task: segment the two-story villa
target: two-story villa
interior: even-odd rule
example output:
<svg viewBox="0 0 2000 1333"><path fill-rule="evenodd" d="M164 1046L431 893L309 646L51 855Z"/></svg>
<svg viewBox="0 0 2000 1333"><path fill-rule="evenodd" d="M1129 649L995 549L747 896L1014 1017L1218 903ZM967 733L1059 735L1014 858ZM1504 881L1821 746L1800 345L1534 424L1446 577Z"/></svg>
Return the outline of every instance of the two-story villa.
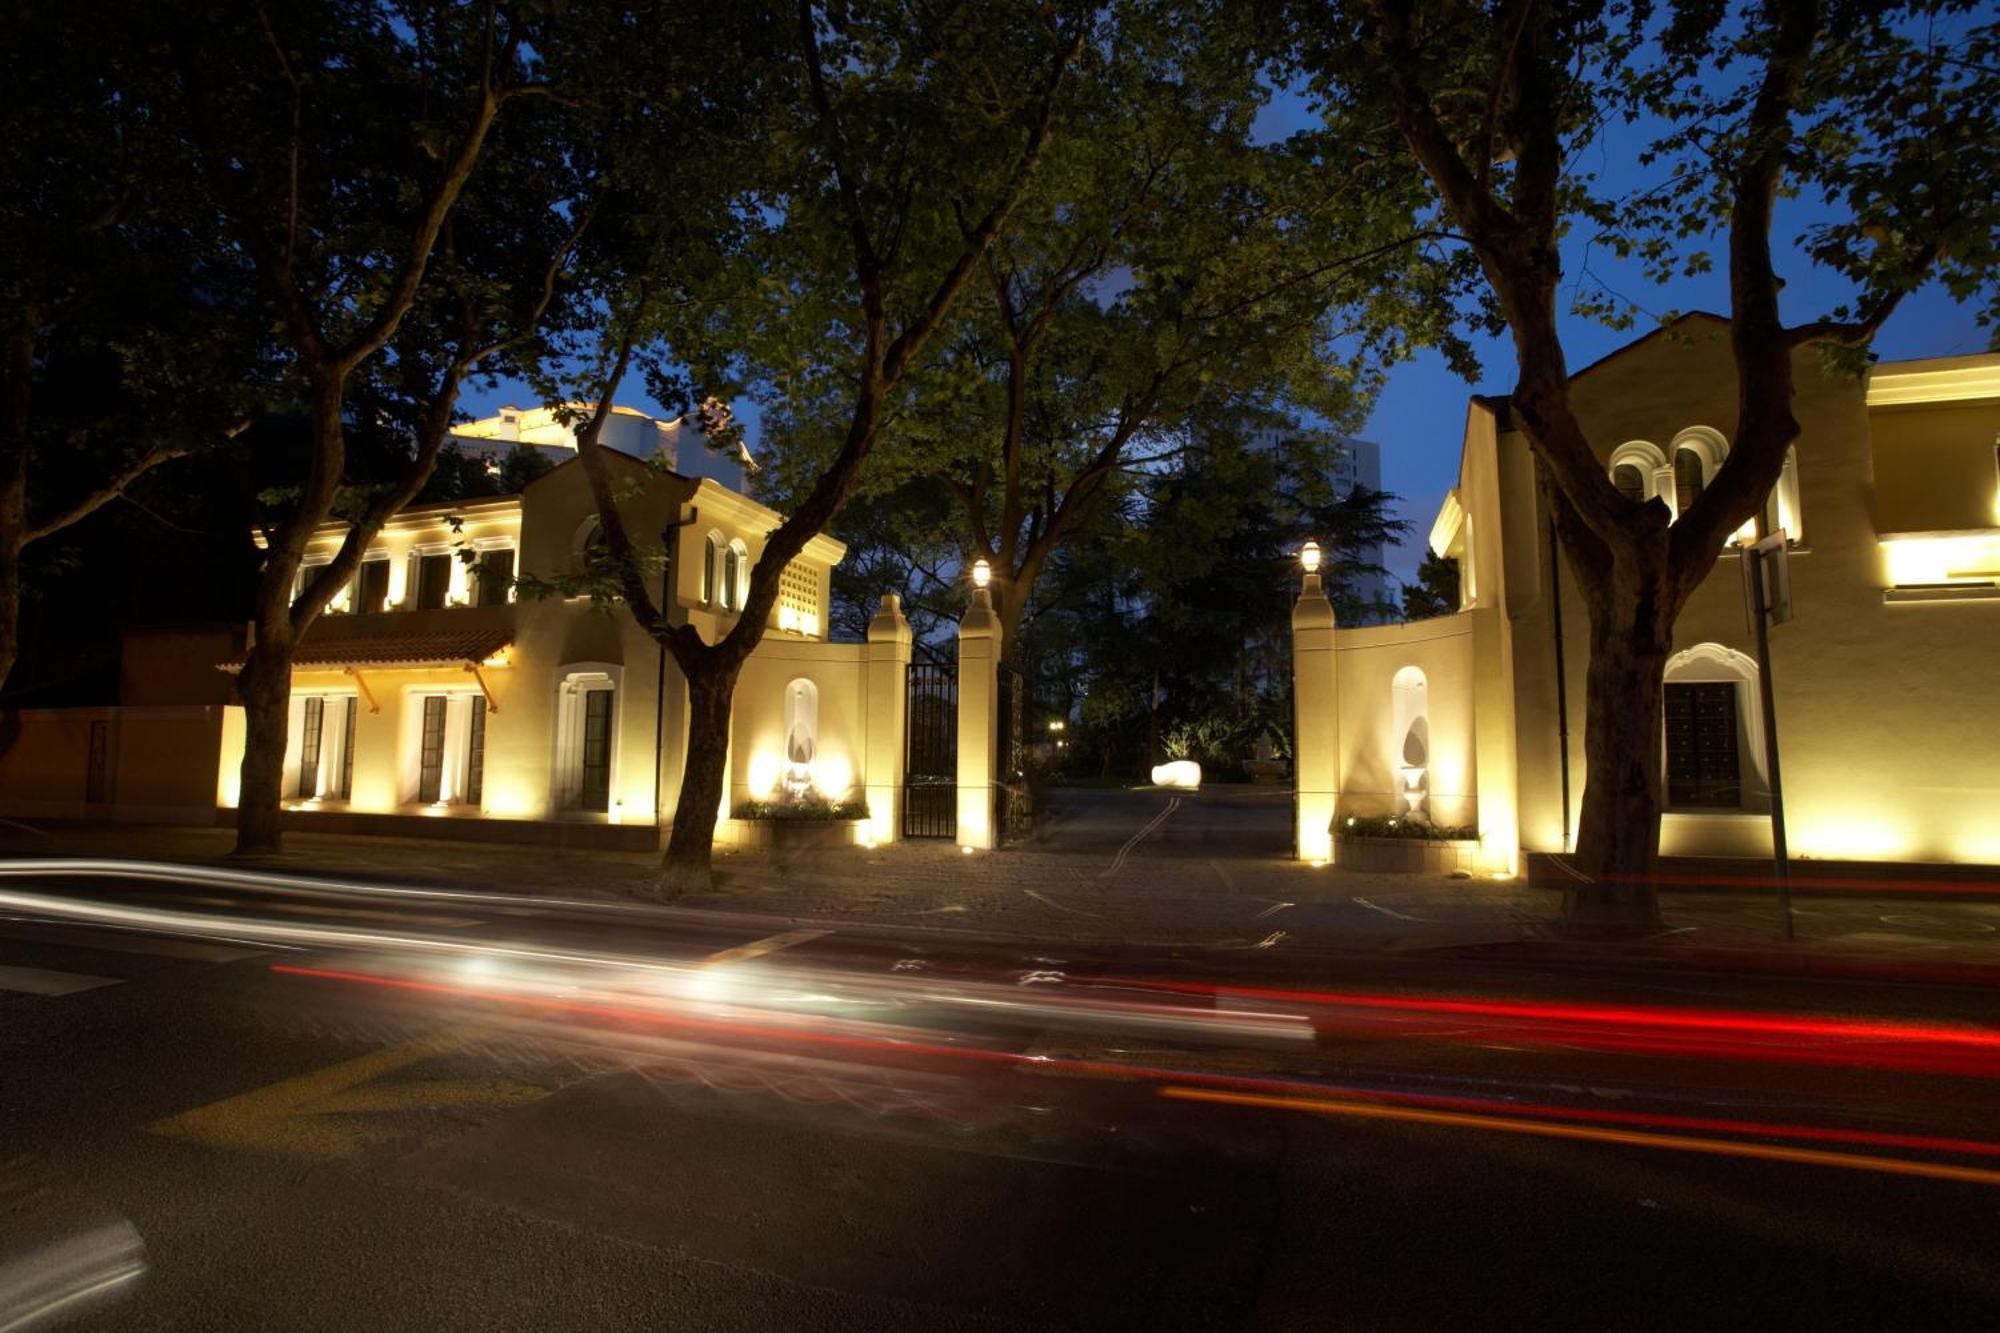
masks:
<svg viewBox="0 0 2000 1333"><path fill-rule="evenodd" d="M520 580L576 572L599 531L596 510L569 428L550 411L507 411L457 430L461 449L496 460L517 446L537 447L559 462L516 494L408 508L390 520L296 653L284 791L296 823L369 831L413 830L415 820L517 821L515 836L554 836L646 844L673 812L685 739L685 691L675 663L621 607L596 606L586 597L521 597ZM711 641L728 631L745 599L751 568L781 516L738 490L745 458L710 451L690 423L664 422L621 407L607 425L608 457L621 473L625 523L636 536L665 546L659 597L673 619L697 626ZM827 643L829 572L845 550L822 535L786 571L766 639L745 672L737 725L745 744L799 721L785 716L787 694L813 694L812 743L816 785L832 799L852 797L864 775L842 698L855 693L865 646ZM234 806L243 717L230 709L221 748L218 795L221 805ZM340 549L347 525L331 522L313 536L300 577L307 580ZM768 797L769 766L733 763L731 801ZM626 837L578 832L565 826L644 826Z"/></svg>

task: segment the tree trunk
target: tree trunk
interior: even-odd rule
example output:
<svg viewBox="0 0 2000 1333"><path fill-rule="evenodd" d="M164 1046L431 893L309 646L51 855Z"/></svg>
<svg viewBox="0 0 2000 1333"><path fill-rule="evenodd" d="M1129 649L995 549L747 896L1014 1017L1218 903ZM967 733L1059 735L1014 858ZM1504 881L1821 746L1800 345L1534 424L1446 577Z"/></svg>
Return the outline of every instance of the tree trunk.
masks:
<svg viewBox="0 0 2000 1333"><path fill-rule="evenodd" d="M240 774L235 852L239 855L273 853L281 849L280 817L287 743L292 650L287 627L275 633L267 632L268 617L259 616L257 636L238 679L238 689L245 708L245 742Z"/></svg>
<svg viewBox="0 0 2000 1333"><path fill-rule="evenodd" d="M1661 625L1659 588L1618 579L1599 601L1590 597L1590 637L1585 734L1586 775L1573 864L1588 880L1570 885L1565 894L1564 924L1575 932L1597 934L1639 933L1659 929L1660 920L1654 886L1662 805L1663 672L1671 643Z"/></svg>
<svg viewBox="0 0 2000 1333"><path fill-rule="evenodd" d="M21 584L22 536L25 526L24 503L13 485L0 488L0 688L5 686L18 655L21 606Z"/></svg>
<svg viewBox="0 0 2000 1333"><path fill-rule="evenodd" d="M711 866L714 832L723 795L723 785L729 758L731 705L741 663L706 655L702 662L686 674L689 695L688 730L681 788L658 886L662 897L671 898L694 892L706 892L712 885Z"/></svg>
<svg viewBox="0 0 2000 1333"><path fill-rule="evenodd" d="M0 454L0 687L5 685L18 655L21 590L21 555L27 539L27 505L29 385L33 367L35 328L32 308L22 308L7 328L0 362Z"/></svg>

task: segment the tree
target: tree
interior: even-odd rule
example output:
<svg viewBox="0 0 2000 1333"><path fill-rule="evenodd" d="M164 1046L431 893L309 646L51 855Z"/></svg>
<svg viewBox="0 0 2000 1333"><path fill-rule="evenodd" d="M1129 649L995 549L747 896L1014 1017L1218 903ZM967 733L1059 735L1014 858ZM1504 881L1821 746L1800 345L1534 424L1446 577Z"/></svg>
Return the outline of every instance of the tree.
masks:
<svg viewBox="0 0 2000 1333"><path fill-rule="evenodd" d="M0 350L0 686L18 657L24 551L91 516L155 467L240 432L255 391L253 328L218 289L200 213L185 182L189 159L174 127L150 112L146 104L157 80L141 54L103 38L112 16L42 5L11 6L0 23L0 73L8 88L0 138Z"/></svg>
<svg viewBox="0 0 2000 1333"><path fill-rule="evenodd" d="M662 868L663 894L706 887L728 749L728 722L736 679L771 618L784 568L829 524L852 495L884 420L917 360L972 280L989 245L1006 230L1052 136L1070 70L1090 35L1082 19L1028 5L958 6L845 5L823 14L810 2L799 4L789 101L773 105L767 223L754 229L758 301L741 303L720 325L735 340L720 356L710 351L715 330L674 323L672 312L703 306L686 294L685 252L641 235L648 262L624 265L606 302L614 316L577 440L623 598L641 626L668 649L688 685L689 724L682 790ZM675 624L649 592L645 552L626 527L599 437L619 386L648 341L673 328L675 346L691 365L733 360L779 396L796 380L812 382L818 403L838 402L840 427L809 442L823 450L790 514L765 538L738 621L714 644L688 623Z"/></svg>
<svg viewBox="0 0 2000 1333"><path fill-rule="evenodd" d="M1402 592L1402 612L1406 621L1452 614L1460 610L1460 577L1457 560L1427 551L1417 569L1417 582L1404 585Z"/></svg>
<svg viewBox="0 0 2000 1333"><path fill-rule="evenodd" d="M1511 332L1519 375L1510 406L1533 451L1558 533L1590 616L1586 749L1588 769L1574 861L1584 877L1566 896L1568 920L1594 929L1648 929L1659 919L1650 881L1659 850L1661 682L1677 616L1735 531L1758 517L1799 428L1791 410L1795 350L1818 345L1850 369L1905 294L1934 275L1959 297L1991 292L2000 212L2000 154L1991 131L2000 108L1996 24L1970 4L1825 6L1817 0L1751 0L1618 9L1558 0L1358 0L1331 23L1316 9L1308 19L1307 59L1331 121L1356 128L1383 125L1421 165L1486 280L1489 313ZM1739 414L1725 465L1684 515L1618 493L1572 408L1560 328L1563 231L1593 222L1660 272L1705 261L1682 243L1716 229L1725 237ZM1822 197L1833 215L1805 236L1806 257L1850 280L1855 298L1824 317L1786 323L1771 232L1780 195L1795 191ZM1593 197L1582 148L1615 115L1656 128L1649 160L1667 170L1657 189L1614 202Z"/></svg>
<svg viewBox="0 0 2000 1333"><path fill-rule="evenodd" d="M513 191L523 179L490 166L504 110L529 101L548 106L553 89L536 77L535 45L526 17L498 6L353 3L204 7L177 16L166 36L207 189L277 328L308 430L304 469L285 511L268 524L252 616L253 640L238 684L247 715L236 850L247 853L277 848L291 665L299 641L350 577L382 523L422 489L443 443L464 377L540 321L579 221L538 206L546 196ZM349 391L361 374L411 407L411 455L394 479L358 496L348 486ZM336 557L300 586L301 557L314 530L339 513L350 526ZM480 229L460 206L482 163L481 183L497 187ZM549 145L530 135L520 151L542 169L557 166ZM390 346L413 315L427 335ZM538 232L570 230L544 245Z"/></svg>
<svg viewBox="0 0 2000 1333"><path fill-rule="evenodd" d="M1280 410L1351 422L1365 407L1383 363L1400 358L1412 342L1436 341L1456 355L1446 300L1458 274L1426 259L1422 177L1401 160L1349 153L1337 136L1304 133L1274 144L1257 141L1257 115L1269 99L1239 7L1224 0L1165 11L1137 5L1117 8L1114 38L1079 96L1091 130L1055 141L1014 226L982 255L978 289L940 335L937 365L885 427L884 446L867 486L885 494L917 482L942 489L954 502L959 560L988 559L1006 658L1018 657L1021 622L1048 561L1139 476L1171 464L1226 410L1254 420ZM815 428L816 412L777 417L773 433ZM1290 449L1296 436L1276 436L1270 447Z"/></svg>
<svg viewBox="0 0 2000 1333"><path fill-rule="evenodd" d="M1336 495L1330 454L1339 444L1330 433L1290 430L1301 448L1288 453L1246 446L1241 431L1204 435L1199 448L1143 479L1094 530L1062 550L1023 620L1023 666L1049 710L1067 717L1081 700L1078 759L1132 772L1158 760L1169 733L1192 733L1200 738L1198 757L1213 767L1242 761L1262 733L1284 738L1290 732L1291 610L1297 591L1297 552L1307 534L1317 536L1328 554L1322 574L1341 617L1353 620L1363 609L1354 582L1380 570L1360 554L1400 535L1407 525L1389 514L1392 496L1362 488Z"/></svg>

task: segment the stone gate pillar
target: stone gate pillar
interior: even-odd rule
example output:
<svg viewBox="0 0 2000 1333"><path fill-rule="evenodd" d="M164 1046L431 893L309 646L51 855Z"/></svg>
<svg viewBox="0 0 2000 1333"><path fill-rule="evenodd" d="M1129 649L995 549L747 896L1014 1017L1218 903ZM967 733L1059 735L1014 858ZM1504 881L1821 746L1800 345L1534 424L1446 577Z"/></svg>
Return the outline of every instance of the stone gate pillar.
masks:
<svg viewBox="0 0 2000 1333"><path fill-rule="evenodd" d="M998 748L999 665L1002 652L1002 630L987 588L976 588L959 628L957 691L956 835L959 846L985 850L996 846L995 779Z"/></svg>
<svg viewBox="0 0 2000 1333"><path fill-rule="evenodd" d="M885 595L867 630L865 697L866 736L863 757L869 820L869 841L880 844L897 840L901 837L907 739L907 673L912 658L913 634L895 593Z"/></svg>
<svg viewBox="0 0 2000 1333"><path fill-rule="evenodd" d="M1307 574L1292 616L1295 715L1294 719L1295 855L1304 861L1331 863L1334 853L1332 826L1338 803L1340 780L1339 712L1334 613L1317 572Z"/></svg>

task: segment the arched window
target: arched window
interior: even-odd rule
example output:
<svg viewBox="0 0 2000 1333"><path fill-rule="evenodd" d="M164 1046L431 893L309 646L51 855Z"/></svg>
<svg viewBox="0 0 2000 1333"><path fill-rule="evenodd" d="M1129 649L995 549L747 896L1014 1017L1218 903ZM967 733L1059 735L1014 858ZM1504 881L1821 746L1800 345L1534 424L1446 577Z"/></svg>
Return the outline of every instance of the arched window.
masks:
<svg viewBox="0 0 2000 1333"><path fill-rule="evenodd" d="M701 570L701 600L704 605L712 605L716 599L718 550L721 540L719 533L712 531L705 536L703 560Z"/></svg>
<svg viewBox="0 0 2000 1333"><path fill-rule="evenodd" d="M1795 447L1789 447L1780 478L1767 502L1766 521L1768 531L1784 530L1791 545L1803 542L1803 521L1801 507L1797 452Z"/></svg>
<svg viewBox="0 0 2000 1333"><path fill-rule="evenodd" d="M1404 666L1392 677L1392 710L1394 742L1397 748L1394 766L1400 778L1398 793L1402 807L1396 813L1415 819L1427 817L1428 776L1430 760L1430 745L1427 705L1427 679L1420 667Z"/></svg>
<svg viewBox="0 0 2000 1333"><path fill-rule="evenodd" d="M741 610L745 604L749 572L748 549L740 539L732 539L726 548L723 571L722 599L724 607L731 610Z"/></svg>
<svg viewBox="0 0 2000 1333"><path fill-rule="evenodd" d="M1728 444L1720 432L1705 426L1693 426L1679 432L1671 443L1673 500L1676 517L1686 513L1708 485L1712 484L1728 455Z"/></svg>
<svg viewBox="0 0 2000 1333"><path fill-rule="evenodd" d="M1755 662L1744 654L1715 643L1702 643L1675 654L1666 664L1664 690L1664 761L1667 807L1685 809L1761 809L1769 802L1760 735L1762 724Z"/></svg>
<svg viewBox="0 0 2000 1333"><path fill-rule="evenodd" d="M1696 450L1684 447L1677 450L1674 457L1675 505L1677 515L1686 513L1698 499L1704 489L1706 480L1702 457Z"/></svg>
<svg viewBox="0 0 2000 1333"><path fill-rule="evenodd" d="M1631 502L1642 503L1648 498L1646 476L1636 464L1622 463L1613 467L1612 478L1619 493Z"/></svg>
<svg viewBox="0 0 2000 1333"><path fill-rule="evenodd" d="M1632 501L1642 503L1660 494L1660 475L1667 465L1666 457L1657 447L1646 441L1627 441L1612 452L1609 464L1609 475L1620 494Z"/></svg>

